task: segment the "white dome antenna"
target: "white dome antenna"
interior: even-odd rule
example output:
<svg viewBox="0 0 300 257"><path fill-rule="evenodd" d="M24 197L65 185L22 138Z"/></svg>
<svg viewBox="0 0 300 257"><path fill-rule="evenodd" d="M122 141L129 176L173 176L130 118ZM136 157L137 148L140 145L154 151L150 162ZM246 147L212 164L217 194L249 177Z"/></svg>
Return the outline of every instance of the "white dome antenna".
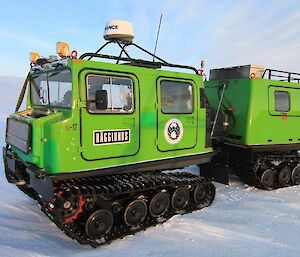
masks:
<svg viewBox="0 0 300 257"><path fill-rule="evenodd" d="M106 24L104 32L104 39L110 41L120 41L123 43L132 43L134 37L134 33L132 24L130 22L122 20L111 20L106 23Z"/></svg>

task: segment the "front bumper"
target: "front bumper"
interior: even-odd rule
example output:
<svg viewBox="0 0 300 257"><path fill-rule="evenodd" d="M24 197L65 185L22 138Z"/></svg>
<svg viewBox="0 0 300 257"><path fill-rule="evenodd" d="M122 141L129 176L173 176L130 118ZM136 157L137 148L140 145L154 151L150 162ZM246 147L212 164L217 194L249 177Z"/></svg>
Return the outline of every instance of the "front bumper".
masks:
<svg viewBox="0 0 300 257"><path fill-rule="evenodd" d="M7 180L10 183L12 183L16 184L19 179L18 180L17 167L16 169L17 164L16 157L11 150L9 150L7 146L5 147L3 147L3 155L4 169Z"/></svg>
<svg viewBox="0 0 300 257"><path fill-rule="evenodd" d="M39 196L47 201L52 203L54 195L53 192L53 182L52 178L40 172L40 170L31 164L22 162L13 151L7 147L3 147L3 153L4 169L6 177L8 182L18 185L22 185L35 191Z"/></svg>

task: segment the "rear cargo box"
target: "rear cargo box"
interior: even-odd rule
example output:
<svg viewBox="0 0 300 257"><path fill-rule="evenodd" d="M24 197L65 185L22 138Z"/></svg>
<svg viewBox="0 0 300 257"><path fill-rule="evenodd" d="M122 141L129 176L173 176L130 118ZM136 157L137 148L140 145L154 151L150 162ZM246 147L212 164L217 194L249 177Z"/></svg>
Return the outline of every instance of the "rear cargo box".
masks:
<svg viewBox="0 0 300 257"><path fill-rule="evenodd" d="M209 79L212 80L227 79L248 78L262 78L264 71L264 66L258 65L246 65L242 66L237 66L224 68L214 69L210 70L210 75Z"/></svg>

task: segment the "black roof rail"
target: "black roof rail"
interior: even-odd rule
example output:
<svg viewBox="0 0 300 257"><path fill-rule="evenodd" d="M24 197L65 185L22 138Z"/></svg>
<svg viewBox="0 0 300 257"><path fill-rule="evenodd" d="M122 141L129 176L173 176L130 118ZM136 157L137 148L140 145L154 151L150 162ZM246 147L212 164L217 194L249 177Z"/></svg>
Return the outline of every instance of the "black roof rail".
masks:
<svg viewBox="0 0 300 257"><path fill-rule="evenodd" d="M175 68L186 69L191 70L198 74L198 70L194 67L190 66L175 64L170 63L153 54L145 49L139 46L134 43L127 43L122 45L120 42L116 41L111 41L107 42L103 45L94 53L85 53L80 56L79 59L83 59L89 57L88 60L90 60L95 57L96 58L101 58L106 59L117 60L117 65L120 61L124 61L128 62L123 64L126 64L138 66L156 68L161 68L162 66ZM141 59L135 59L130 56L126 51L125 48L130 45L132 45L153 57L158 60L159 60L159 62L143 60ZM110 55L104 54L99 54L100 51L104 48L111 43L117 43L118 45L121 49L119 56ZM126 57L122 57L123 53L127 56Z"/></svg>
<svg viewBox="0 0 300 257"><path fill-rule="evenodd" d="M300 73L291 72L278 70L272 69L266 69L263 74L261 78L274 79L281 81L294 82L300 83Z"/></svg>

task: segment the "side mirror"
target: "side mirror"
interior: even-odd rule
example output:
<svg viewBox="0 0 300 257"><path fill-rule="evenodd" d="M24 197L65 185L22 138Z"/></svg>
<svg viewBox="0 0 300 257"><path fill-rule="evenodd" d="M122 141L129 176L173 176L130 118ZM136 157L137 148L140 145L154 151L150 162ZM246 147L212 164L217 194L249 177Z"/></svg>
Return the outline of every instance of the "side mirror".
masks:
<svg viewBox="0 0 300 257"><path fill-rule="evenodd" d="M95 93L95 99L96 109L101 110L106 110L107 108L108 102L107 91L105 90L97 90Z"/></svg>

